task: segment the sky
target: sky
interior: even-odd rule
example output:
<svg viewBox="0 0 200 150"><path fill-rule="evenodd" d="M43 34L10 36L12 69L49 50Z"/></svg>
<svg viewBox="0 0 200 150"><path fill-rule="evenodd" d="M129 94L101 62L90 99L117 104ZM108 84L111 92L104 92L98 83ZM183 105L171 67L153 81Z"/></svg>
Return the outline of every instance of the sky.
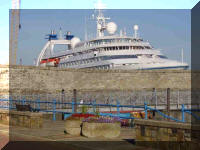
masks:
<svg viewBox="0 0 200 150"><path fill-rule="evenodd" d="M104 15L112 19L109 21L113 21L117 24L118 28L118 35L121 28L123 31L125 27L128 36L133 36L133 27L135 24L139 25L139 36L144 39L144 41L148 40L152 45L155 48L161 49L161 52L165 54L169 58L175 60L181 60L181 49L184 48L184 61L190 64L191 50L191 21L190 10L177 10L147 9L136 9L138 10L130 9L108 9L104 10ZM47 9L27 9L21 11L21 29L19 35L19 37L18 64L21 57L23 65L33 65L34 59L36 59L47 41L44 36L49 33L52 29L57 31L58 34L61 26L63 34L69 31L73 34L78 37L82 40L84 40L86 28L89 37L95 37L96 33L96 24L95 20L90 19L95 10L91 9ZM87 18L87 28L85 27L85 18Z"/></svg>
<svg viewBox="0 0 200 150"><path fill-rule="evenodd" d="M192 8L197 4L198 0L138 0L140 1L132 0L102 0L102 2L106 4L106 8L109 9L190 9ZM21 9L93 9L96 2L96 0L43 0L21 0ZM11 0L0 0L0 19L1 17L0 26L0 32L1 34L0 39L1 43L0 54L1 58L0 60L0 64L5 63L8 61L9 46L9 10L11 7ZM146 33L144 32L142 31L142 33Z"/></svg>

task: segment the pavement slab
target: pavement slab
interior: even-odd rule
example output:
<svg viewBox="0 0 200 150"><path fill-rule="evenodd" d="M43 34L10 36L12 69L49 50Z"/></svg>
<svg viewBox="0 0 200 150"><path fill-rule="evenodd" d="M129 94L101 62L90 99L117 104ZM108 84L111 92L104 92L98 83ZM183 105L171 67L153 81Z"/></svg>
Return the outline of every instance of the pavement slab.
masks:
<svg viewBox="0 0 200 150"><path fill-rule="evenodd" d="M43 147L43 149L49 149L49 147L54 149L63 149L66 147L71 149L69 150L80 150L78 149L85 150L111 150L109 149L116 150L140 150L144 149L147 150L151 150L146 148L137 146L134 143L135 131L131 128L121 128L121 135L117 138L111 139L107 139L102 137L94 138L89 138L81 136L74 136L67 134L64 133L64 126L65 122L63 121L56 121L46 120L45 119L43 128L39 129L33 129L18 127L10 126L9 131L9 137L8 134L8 126L2 125L0 125L0 143L1 149L8 141L9 138L11 142L12 141L17 141L19 142L10 143L10 148L18 146L15 144L22 144L24 148L31 150L31 144L36 144L35 147L38 143L39 148ZM24 145L28 144L27 147ZM22 142L26 141L26 143ZM38 147L37 150L39 150ZM22 150L24 149L19 149Z"/></svg>

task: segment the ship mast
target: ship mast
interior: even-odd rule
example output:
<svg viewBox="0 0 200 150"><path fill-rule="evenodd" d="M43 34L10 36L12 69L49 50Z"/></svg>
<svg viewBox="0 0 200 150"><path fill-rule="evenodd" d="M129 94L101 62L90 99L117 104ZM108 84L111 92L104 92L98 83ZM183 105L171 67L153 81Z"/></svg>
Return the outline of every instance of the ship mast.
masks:
<svg viewBox="0 0 200 150"><path fill-rule="evenodd" d="M102 12L102 9L105 9L105 5L103 4L101 0L99 0L95 6L95 9L98 10L98 15L96 16L97 22L97 37L101 37L104 36L104 31L106 28L106 20L108 20L111 18L105 18Z"/></svg>

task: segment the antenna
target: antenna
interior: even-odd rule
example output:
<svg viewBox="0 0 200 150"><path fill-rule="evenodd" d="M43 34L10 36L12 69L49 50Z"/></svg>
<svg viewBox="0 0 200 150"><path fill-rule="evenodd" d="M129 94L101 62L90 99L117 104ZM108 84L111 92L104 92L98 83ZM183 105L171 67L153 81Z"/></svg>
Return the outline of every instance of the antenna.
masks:
<svg viewBox="0 0 200 150"><path fill-rule="evenodd" d="M120 32L120 36L123 36L123 33L121 29Z"/></svg>
<svg viewBox="0 0 200 150"><path fill-rule="evenodd" d="M184 54L183 47L181 50L181 61L183 64L183 58Z"/></svg>
<svg viewBox="0 0 200 150"><path fill-rule="evenodd" d="M103 4L101 0L97 0L99 1L95 4L95 9L98 10L99 13L98 14L96 17L97 21L97 37L101 37L104 36L104 31L106 28L106 20L111 19L109 18L105 18L102 12L101 11L101 10L106 8L105 4Z"/></svg>
<svg viewBox="0 0 200 150"><path fill-rule="evenodd" d="M85 40L89 39L88 38L87 33L87 21L85 16Z"/></svg>
<svg viewBox="0 0 200 150"><path fill-rule="evenodd" d="M59 33L59 39L63 39L62 30L61 26L60 28Z"/></svg>
<svg viewBox="0 0 200 150"><path fill-rule="evenodd" d="M126 36L126 28L124 26L124 36Z"/></svg>

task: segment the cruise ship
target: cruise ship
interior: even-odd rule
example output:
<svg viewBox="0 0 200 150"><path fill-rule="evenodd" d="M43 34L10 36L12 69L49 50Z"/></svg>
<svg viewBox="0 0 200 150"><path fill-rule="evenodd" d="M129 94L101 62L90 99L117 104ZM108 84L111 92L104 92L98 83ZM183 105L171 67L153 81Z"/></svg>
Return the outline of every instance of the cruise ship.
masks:
<svg viewBox="0 0 200 150"><path fill-rule="evenodd" d="M133 36L127 36L125 32L120 31L119 34L116 33L117 29L117 24L114 22L107 22L110 18L105 17L99 8L98 14L96 16L96 37L92 39L83 41L73 35L69 32L62 37L58 36L53 30L48 36L48 41L42 50L38 57L36 64L38 66L51 66L63 68L72 68L81 69L85 68L98 69L107 69L142 70L165 69L188 69L188 64L186 63L168 59L165 55L162 54L160 50L153 47L149 42L144 40L138 36L138 32L139 26L134 24L133 29L134 33ZM66 50L55 52L53 48L57 45L66 45ZM107 32L107 35L104 33Z"/></svg>

